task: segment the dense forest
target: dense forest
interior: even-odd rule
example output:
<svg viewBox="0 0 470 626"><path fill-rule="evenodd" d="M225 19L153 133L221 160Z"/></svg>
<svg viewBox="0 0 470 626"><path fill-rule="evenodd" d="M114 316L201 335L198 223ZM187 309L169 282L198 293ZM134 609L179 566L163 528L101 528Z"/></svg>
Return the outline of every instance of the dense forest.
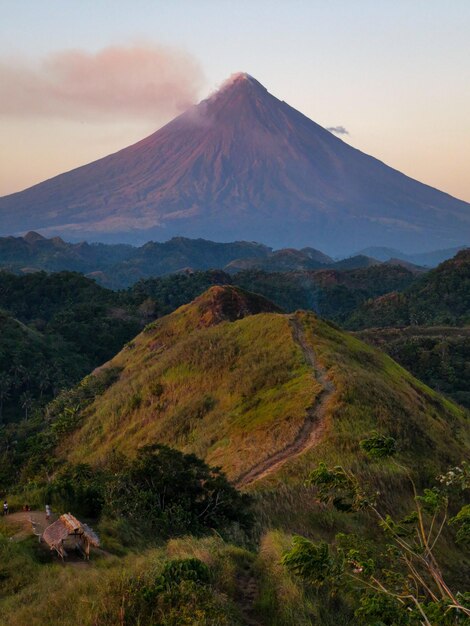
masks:
<svg viewBox="0 0 470 626"><path fill-rule="evenodd" d="M37 404L42 405L62 389L72 385L110 358L148 322L153 318L154 312L152 303L131 293L119 293L105 289L78 273L62 272L51 274L40 272L24 276L0 272L0 315L1 414L4 421L26 417Z"/></svg>
<svg viewBox="0 0 470 626"><path fill-rule="evenodd" d="M191 301L213 285L232 284L263 295L287 312L309 308L322 316L351 329L403 325L463 324L469 317L470 286L469 252L463 252L422 277L402 266L385 264L343 271L329 269L288 272L269 272L253 269L230 274L220 270L188 271L140 280L127 290L111 291L78 273L64 272L49 274L38 272L21 276L0 271L0 302L2 334L0 340L0 358L2 365L0 384L0 412L3 420L18 419L31 413L33 408L42 405L60 390L74 384L89 372L109 359L147 323ZM443 346L437 347L428 339L394 343L388 347L384 337L380 343L397 360L430 385L467 404L466 370L462 363L466 356L466 341L454 337L445 350L446 359L438 367L435 356Z"/></svg>
<svg viewBox="0 0 470 626"><path fill-rule="evenodd" d="M470 248L461 251L453 258L443 263L420 278L401 293L394 292L372 300L365 303L352 314L348 321L348 327L355 329L361 329L375 327L381 327L419 325L429 326L436 325L464 325L470 323Z"/></svg>
<svg viewBox="0 0 470 626"><path fill-rule="evenodd" d="M470 330L467 326L463 328L447 327L413 327L402 329L372 329L359 332L358 337L384 350L395 360L432 388L451 397L457 402L470 409Z"/></svg>

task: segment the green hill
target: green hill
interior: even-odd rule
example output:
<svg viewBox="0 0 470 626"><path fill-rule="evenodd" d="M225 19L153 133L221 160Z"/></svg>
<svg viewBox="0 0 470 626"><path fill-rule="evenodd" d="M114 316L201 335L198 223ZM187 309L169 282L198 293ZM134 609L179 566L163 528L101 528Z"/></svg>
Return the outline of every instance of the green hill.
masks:
<svg viewBox="0 0 470 626"><path fill-rule="evenodd" d="M363 340L385 351L395 360L432 388L447 395L467 408L470 408L470 327L435 326L425 327L410 326L405 328L376 328L358 332L357 336Z"/></svg>
<svg viewBox="0 0 470 626"><path fill-rule="evenodd" d="M347 320L347 327L354 329L361 329L375 327L419 325L429 326L436 325L462 325L470 323L470 249L464 249L453 258L443 263L420 278L401 293L391 293L365 303Z"/></svg>
<svg viewBox="0 0 470 626"><path fill-rule="evenodd" d="M443 466L460 460L468 451L470 428L462 410L421 383L389 357L310 313L282 314L265 299L232 287L212 287L192 303L151 324L104 367L120 370L120 378L75 417L72 433L61 442L57 453L63 458L100 464L112 450L132 456L140 446L154 442L164 443L188 452L194 452L212 465L220 465L230 478L243 484L254 483L261 477L286 480L289 476L299 480L318 458L362 464L358 441L375 429L397 438L404 459L423 476L433 476Z"/></svg>
<svg viewBox="0 0 470 626"><path fill-rule="evenodd" d="M27 408L42 405L60 390L76 383L84 376L110 358L143 327L147 320L146 313L154 307L146 297L110 291L77 273L63 272L49 275L42 271L22 277L0 271L0 308L4 313L0 319L0 386L3 402L3 416L6 421L17 420L29 412Z"/></svg>
<svg viewBox="0 0 470 626"><path fill-rule="evenodd" d="M35 400L50 398L51 387L54 382L58 386L79 380L86 371L87 363L85 358L78 354L71 355L61 337L45 335L34 329L27 326L0 310L0 425L15 418L26 417L30 414Z"/></svg>

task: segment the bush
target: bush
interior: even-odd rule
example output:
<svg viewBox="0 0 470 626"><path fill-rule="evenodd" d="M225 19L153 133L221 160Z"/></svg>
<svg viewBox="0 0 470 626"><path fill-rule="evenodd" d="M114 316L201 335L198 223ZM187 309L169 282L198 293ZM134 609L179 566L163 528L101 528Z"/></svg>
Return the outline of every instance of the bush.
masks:
<svg viewBox="0 0 470 626"><path fill-rule="evenodd" d="M210 584L211 574L208 566L197 558L166 560L160 573L156 576L150 572L145 577L131 578L124 593L125 603L125 624L131 626L144 623L162 626L220 626L237 623L228 615L226 599L219 595Z"/></svg>
<svg viewBox="0 0 470 626"><path fill-rule="evenodd" d="M73 465L68 464L60 470L53 480L47 486L45 492L45 497L48 502L67 511L71 512L75 511L80 515L88 517L97 517L100 515L104 501L104 487L105 479L103 473L96 470L85 464Z"/></svg>

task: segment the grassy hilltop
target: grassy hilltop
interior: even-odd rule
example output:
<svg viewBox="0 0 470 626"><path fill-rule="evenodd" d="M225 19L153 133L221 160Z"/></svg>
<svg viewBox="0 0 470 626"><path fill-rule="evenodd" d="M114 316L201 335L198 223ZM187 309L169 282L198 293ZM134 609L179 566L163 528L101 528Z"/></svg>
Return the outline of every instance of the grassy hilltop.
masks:
<svg viewBox="0 0 470 626"><path fill-rule="evenodd" d="M275 454L294 439L323 388L293 333L293 324L299 325L306 341L333 387L324 415L325 431L314 452L302 456L302 463L312 463L320 457L358 462L358 442L372 429L396 436L403 454L413 466L430 473L461 456L469 442L469 428L462 409L432 391L384 354L310 313L282 314L266 300L233 287L212 287L193 302L150 325L104 367L120 370L119 378L76 417L70 434L61 441L58 452L61 457L98 463L113 449L132 456L140 446L158 441L197 454L212 464L220 465L232 479L237 479L253 465ZM291 474L301 461L296 460L283 466L283 473Z"/></svg>

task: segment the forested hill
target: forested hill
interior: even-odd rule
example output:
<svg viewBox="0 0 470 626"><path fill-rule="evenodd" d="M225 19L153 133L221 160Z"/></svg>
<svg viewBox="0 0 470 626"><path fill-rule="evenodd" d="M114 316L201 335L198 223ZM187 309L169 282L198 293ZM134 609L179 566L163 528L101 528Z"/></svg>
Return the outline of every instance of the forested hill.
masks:
<svg viewBox="0 0 470 626"><path fill-rule="evenodd" d="M421 325L428 326L444 324L457 325L470 324L470 249L461 250L454 258L446 261L420 278L407 289L400 293L394 292L365 303L348 319L348 327L355 329L378 327Z"/></svg>
<svg viewBox="0 0 470 626"><path fill-rule="evenodd" d="M79 243L68 243L57 237L48 239L35 232L31 232L23 237L0 237L0 268L20 274L41 270L50 272L65 271L78 271L84 274L89 274L99 282L117 288L127 287L143 277L163 275L189 268L199 269L222 268L235 259L244 258L265 258L272 250L265 245L248 242L218 243L201 239L194 240L177 237L163 243L150 242L140 247L119 244Z"/></svg>
<svg viewBox="0 0 470 626"><path fill-rule="evenodd" d="M49 275L41 272L21 277L0 271L0 307L3 311L0 318L0 391L1 417L6 421L27 415L33 408L49 399L61 389L70 386L111 357L153 317L153 307L133 294L119 293L102 288L93 281L77 273L64 272Z"/></svg>

